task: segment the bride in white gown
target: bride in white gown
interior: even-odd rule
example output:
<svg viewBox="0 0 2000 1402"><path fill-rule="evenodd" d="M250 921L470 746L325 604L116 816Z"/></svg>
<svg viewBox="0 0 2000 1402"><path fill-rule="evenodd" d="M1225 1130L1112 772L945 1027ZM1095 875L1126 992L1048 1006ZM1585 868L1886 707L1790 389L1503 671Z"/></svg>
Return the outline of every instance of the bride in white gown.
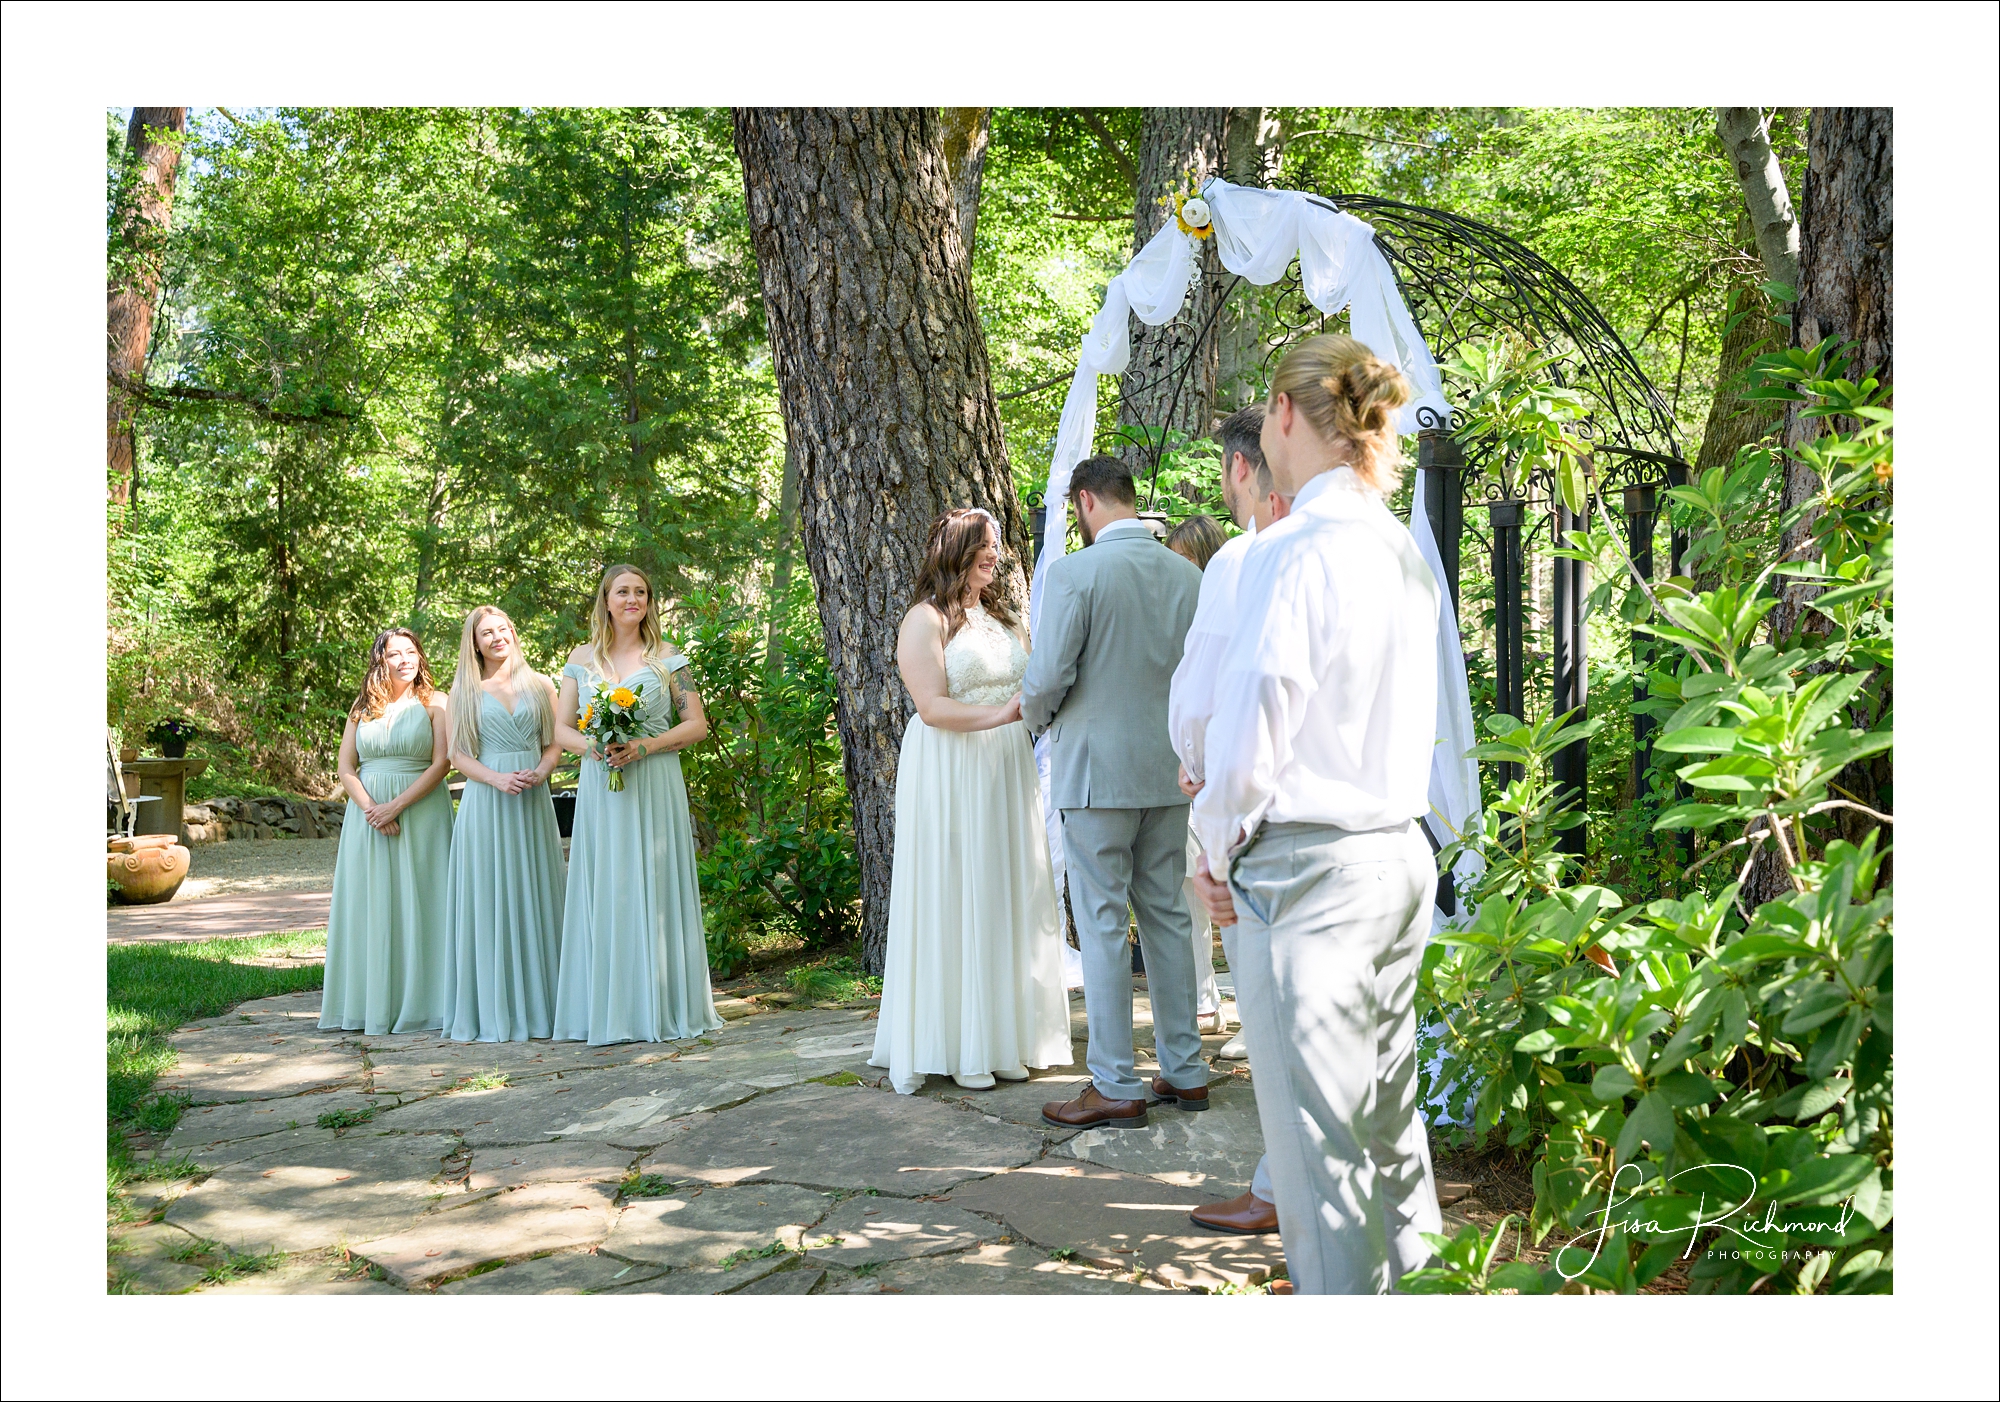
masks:
<svg viewBox="0 0 2000 1402"><path fill-rule="evenodd" d="M871 1065L889 1069L892 1087L904 1095L920 1090L926 1074L948 1074L965 1089L991 1089L996 1079L1023 1080L1032 1069L1072 1064L1069 1011L1060 962L1058 918L1035 758L1020 716L1020 686L1028 661L1021 626L994 583L1000 535L991 515L975 507L950 510L933 526L913 605L900 627L898 667L917 708L903 738L897 779L895 843L883 994Z"/></svg>

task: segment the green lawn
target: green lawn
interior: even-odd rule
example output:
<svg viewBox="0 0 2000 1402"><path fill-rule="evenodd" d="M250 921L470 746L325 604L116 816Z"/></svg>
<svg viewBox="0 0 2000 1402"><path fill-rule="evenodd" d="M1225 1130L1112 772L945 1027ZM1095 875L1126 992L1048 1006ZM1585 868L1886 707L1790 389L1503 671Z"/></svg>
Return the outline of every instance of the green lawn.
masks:
<svg viewBox="0 0 2000 1402"><path fill-rule="evenodd" d="M164 1135L178 1121L184 1102L152 1093L155 1079L173 1067L176 1055L167 1039L176 1028L192 1020L217 1015L241 1002L323 986L323 964L274 969L236 961L319 950L324 944L323 930L282 932L253 938L109 946L107 954L107 1089L109 1177L113 1188L135 1173L123 1136L136 1129Z"/></svg>

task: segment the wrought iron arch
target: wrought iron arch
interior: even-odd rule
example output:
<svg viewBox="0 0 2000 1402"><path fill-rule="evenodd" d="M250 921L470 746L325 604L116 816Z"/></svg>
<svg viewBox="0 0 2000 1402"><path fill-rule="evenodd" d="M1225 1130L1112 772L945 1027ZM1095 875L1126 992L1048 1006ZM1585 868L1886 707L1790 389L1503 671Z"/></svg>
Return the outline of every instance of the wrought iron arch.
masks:
<svg viewBox="0 0 2000 1402"><path fill-rule="evenodd" d="M1669 407L1611 324L1574 282L1522 242L1488 225L1445 211L1366 195L1308 193L1309 200L1367 221L1419 331L1440 363L1465 344L1498 336L1516 336L1549 360L1551 377L1582 395L1589 410L1576 429L1592 446L1595 491L1609 502L1620 492L1632 556L1650 574L1659 487L1686 482L1688 472ZM1426 512L1446 566L1455 608L1465 507L1488 509L1491 536L1471 532L1490 551L1496 589L1495 668L1499 706L1519 716L1524 708L1524 551L1545 528L1549 544L1576 526L1544 472L1516 482L1511 497L1491 471L1498 446L1489 440L1456 441L1452 425L1427 409L1420 411L1418 466L1431 469L1426 498L1411 505ZM1245 280L1223 273L1227 280L1197 326L1185 308L1126 373L1126 389L1173 404L1190 391L1201 346ZM1587 709L1587 665L1582 608L1587 589L1582 563L1554 560L1554 704L1559 711ZM1301 336L1344 328L1345 314L1324 317L1305 297L1297 259L1275 288L1276 321L1264 335L1263 371ZM1166 443L1122 428L1148 508L1157 502ZM1581 740L1556 759L1556 779L1585 798L1588 754ZM1648 718L1634 715L1640 790L1648 763ZM1669 559L1676 571L1686 541L1676 532ZM1584 831L1570 833L1579 852Z"/></svg>

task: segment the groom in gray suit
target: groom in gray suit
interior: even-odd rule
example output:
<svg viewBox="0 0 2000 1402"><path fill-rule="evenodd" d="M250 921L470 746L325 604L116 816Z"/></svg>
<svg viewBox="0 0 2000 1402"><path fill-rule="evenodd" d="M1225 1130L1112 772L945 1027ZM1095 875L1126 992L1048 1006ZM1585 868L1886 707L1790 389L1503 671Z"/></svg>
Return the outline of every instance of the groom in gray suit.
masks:
<svg viewBox="0 0 2000 1402"><path fill-rule="evenodd" d="M1167 726L1168 691L1197 604L1202 576L1198 568L1158 542L1136 515L1134 481L1123 463L1101 456L1077 464L1069 491L1087 548L1054 561L1045 580L1039 634L1023 683L1021 713L1032 732L1048 731L1051 742L1051 800L1061 812L1063 841L1085 980L1090 1082L1076 1099L1045 1105L1044 1120L1062 1127L1138 1128L1147 1125L1148 1089L1135 1072L1132 975L1126 945L1128 903L1136 913L1152 1009L1160 1075L1151 1084L1151 1099L1177 1102L1183 1111L1207 1109L1207 1067L1202 1063L1190 916L1182 897L1189 812Z"/></svg>

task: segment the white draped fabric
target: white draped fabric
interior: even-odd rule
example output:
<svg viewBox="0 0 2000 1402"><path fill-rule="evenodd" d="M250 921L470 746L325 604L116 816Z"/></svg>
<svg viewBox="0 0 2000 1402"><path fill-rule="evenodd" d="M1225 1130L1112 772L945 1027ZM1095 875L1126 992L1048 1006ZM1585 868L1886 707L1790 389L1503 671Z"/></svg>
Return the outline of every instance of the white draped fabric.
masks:
<svg viewBox="0 0 2000 1402"><path fill-rule="evenodd" d="M1449 412L1435 360L1418 331L1367 223L1299 192L1242 187L1214 178L1201 191L1210 208L1219 260L1225 269L1258 286L1278 281L1298 258L1305 297L1325 316L1348 310L1352 334L1403 373L1417 393L1398 421L1403 433L1416 431L1419 410L1429 408L1441 419ZM1130 317L1152 327L1171 321L1183 304L1198 263L1193 239L1170 220L1107 287L1102 306L1084 337L1058 429L1047 489L1044 546L1035 566L1030 611L1031 632L1038 626L1043 583L1052 560L1066 550L1068 490L1072 470L1090 451L1096 430L1097 376L1124 372L1131 357ZM1438 743L1430 787L1433 830L1444 840L1480 821L1476 762L1461 758L1475 740L1459 632L1447 604L1438 634ZM1411 527L1420 549L1450 596L1439 552L1422 509L1423 475L1419 471ZM1049 833L1058 891L1064 874L1058 815L1049 811ZM1036 745L1044 792L1047 784L1047 745ZM1470 859L1460 864L1460 875L1471 875Z"/></svg>

